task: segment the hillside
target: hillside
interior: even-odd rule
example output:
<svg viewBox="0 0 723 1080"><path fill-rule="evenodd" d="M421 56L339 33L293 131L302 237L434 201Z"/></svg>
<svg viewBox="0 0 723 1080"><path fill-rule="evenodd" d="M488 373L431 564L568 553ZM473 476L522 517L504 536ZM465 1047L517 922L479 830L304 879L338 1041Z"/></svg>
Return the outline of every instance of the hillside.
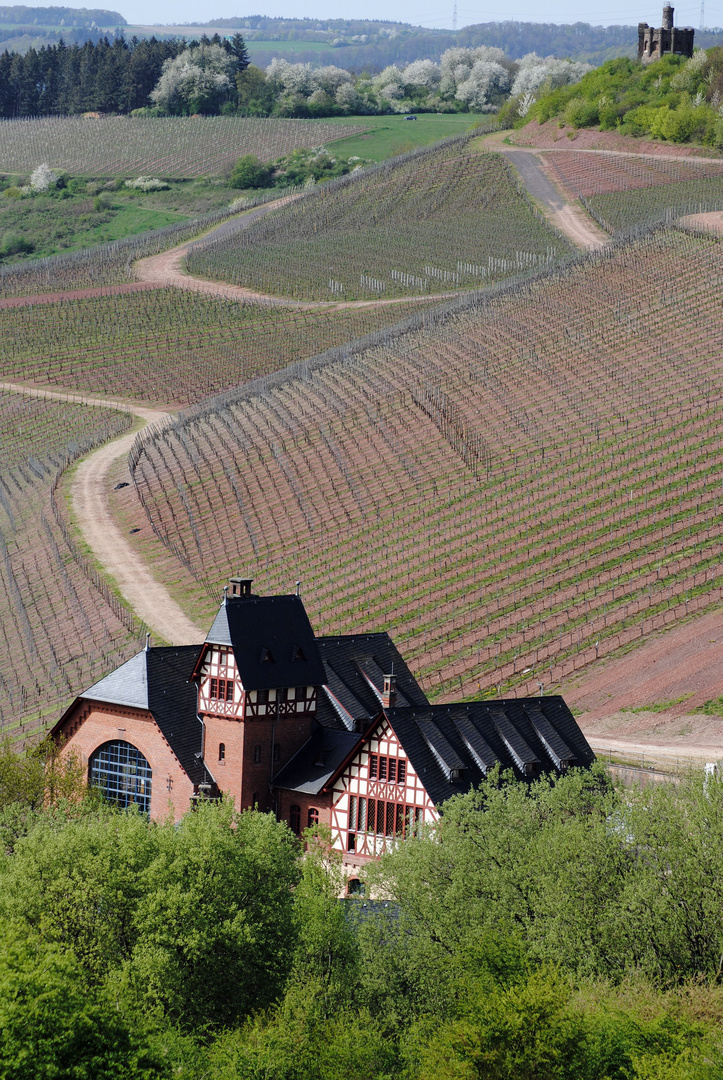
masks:
<svg viewBox="0 0 723 1080"><path fill-rule="evenodd" d="M588 73L575 86L564 86L542 94L530 105L523 122L537 121L542 124L554 119L573 128L595 128L637 138L646 137L677 143L695 143L718 148L723 147L723 124L718 109L723 83L723 48L717 47L708 50L698 49L690 59L670 54L646 66L629 59L613 60ZM510 117L514 119L515 109L511 108Z"/></svg>
<svg viewBox="0 0 723 1080"><path fill-rule="evenodd" d="M324 632L351 632L356 625L390 629L428 688L438 695L472 695L522 684L553 684L566 672L684 614L719 602L719 417L723 380L718 344L720 243L674 231L658 231L566 271L490 293L384 339L375 347L335 355L341 361L286 374L203 410L157 439L145 441L135 457L135 482L154 528L215 594L228 573L254 567L261 592L284 591L292 579L302 579L307 605Z"/></svg>
<svg viewBox="0 0 723 1080"><path fill-rule="evenodd" d="M240 284L260 292L314 300L389 297L478 288L487 283L547 265L572 253L568 242L554 231L532 204L512 170L500 156L471 150L468 137L463 137L321 186L311 195L278 210L242 233L196 245L186 263L194 276Z"/></svg>

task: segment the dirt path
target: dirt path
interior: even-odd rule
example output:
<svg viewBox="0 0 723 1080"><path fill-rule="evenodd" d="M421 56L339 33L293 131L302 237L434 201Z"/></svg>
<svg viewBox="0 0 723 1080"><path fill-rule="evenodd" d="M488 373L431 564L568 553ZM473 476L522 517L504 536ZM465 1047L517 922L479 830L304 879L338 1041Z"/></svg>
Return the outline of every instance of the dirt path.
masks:
<svg viewBox="0 0 723 1080"><path fill-rule="evenodd" d="M139 281L155 287L171 286L234 300L245 300L276 307L289 307L296 310L324 309L329 310L357 309L413 303L426 303L430 301L454 298L459 293L450 292L374 300L337 302L321 301L300 301L256 292L241 286L194 277L185 272L183 264L188 251L201 240L216 239L233 235L246 229L257 220L301 196L293 195L263 205L226 221L215 227L202 237L194 239L162 253L139 260L132 267Z"/></svg>
<svg viewBox="0 0 723 1080"><path fill-rule="evenodd" d="M583 249L592 250L600 249L609 241L609 237L598 227L584 210L575 202L571 202L559 187L549 177L536 151L505 147L499 150L510 162L520 175L530 195L542 204L553 225L570 238L575 245Z"/></svg>
<svg viewBox="0 0 723 1080"><path fill-rule="evenodd" d="M153 283L138 281L115 285L108 285L82 289L43 293L12 297L0 298L0 310L33 305L55 303L68 300L83 299L145 291L159 287Z"/></svg>
<svg viewBox="0 0 723 1080"><path fill-rule="evenodd" d="M140 619L157 635L170 644L192 644L203 641L206 633L191 622L163 585L155 579L129 539L123 534L112 515L109 499L108 474L118 459L126 457L137 434L135 430L103 445L82 460L76 470L71 487L71 502L74 522L95 558ZM105 407L129 412L143 422L142 427L150 423L163 424L170 422L171 414L118 401L96 398L71 391L59 390L52 391L10 382L2 382L0 389L25 394L32 397Z"/></svg>

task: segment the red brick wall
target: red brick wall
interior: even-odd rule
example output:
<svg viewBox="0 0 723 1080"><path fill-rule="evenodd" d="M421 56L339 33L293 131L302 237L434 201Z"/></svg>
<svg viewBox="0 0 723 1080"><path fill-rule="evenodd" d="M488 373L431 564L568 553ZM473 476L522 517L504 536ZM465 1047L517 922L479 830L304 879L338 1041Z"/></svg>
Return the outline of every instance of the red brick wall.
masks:
<svg viewBox="0 0 723 1080"><path fill-rule="evenodd" d="M301 808L301 831L308 827L308 810L313 807L319 810L319 823L329 826L331 822L331 795L322 794L312 795L278 789L277 796L277 816L280 821L284 821L287 825L291 826L290 817L291 806L295 804Z"/></svg>
<svg viewBox="0 0 723 1080"><path fill-rule="evenodd" d="M103 743L118 739L126 741L136 747L148 761L152 770L151 801L151 819L165 819L170 813L177 822L189 808L193 785L150 714L143 710L120 707L102 703L80 702L66 720L59 734L61 738L67 738L60 757L78 754L87 772L90 757Z"/></svg>
<svg viewBox="0 0 723 1080"><path fill-rule="evenodd" d="M238 721L209 714L203 716L206 731L204 757L207 765L221 791L230 794L238 810L251 808L256 794L259 811L273 810L269 787L272 775L278 772L298 751L311 735L312 719L308 714L295 717L281 717L275 725L272 718L255 718L244 721ZM272 763L272 743L278 743L280 750L279 758ZM222 742L225 747L225 761L219 763L219 746ZM255 749L260 746L260 761L255 761Z"/></svg>

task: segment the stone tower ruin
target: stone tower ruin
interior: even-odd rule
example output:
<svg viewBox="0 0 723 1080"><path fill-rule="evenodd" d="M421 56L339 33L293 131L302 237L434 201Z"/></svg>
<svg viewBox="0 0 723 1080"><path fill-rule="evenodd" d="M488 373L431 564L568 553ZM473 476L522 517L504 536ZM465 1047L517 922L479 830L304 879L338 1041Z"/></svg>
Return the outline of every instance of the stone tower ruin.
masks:
<svg viewBox="0 0 723 1080"><path fill-rule="evenodd" d="M674 54L691 57L693 53L694 28L674 28L673 23L674 8L666 4L663 8L662 27L658 28L650 28L647 23L641 22L638 26L638 59L644 63L648 63L658 59L665 54Z"/></svg>

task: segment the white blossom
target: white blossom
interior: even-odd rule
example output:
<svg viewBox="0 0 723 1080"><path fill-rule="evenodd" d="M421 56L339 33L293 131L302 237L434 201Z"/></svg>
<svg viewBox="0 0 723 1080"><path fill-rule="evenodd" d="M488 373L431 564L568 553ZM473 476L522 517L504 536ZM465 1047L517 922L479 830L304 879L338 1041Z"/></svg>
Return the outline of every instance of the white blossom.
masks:
<svg viewBox="0 0 723 1080"><path fill-rule="evenodd" d="M350 81L339 86L335 94L335 100L337 104L352 111L360 105L360 99L354 86Z"/></svg>
<svg viewBox="0 0 723 1080"><path fill-rule="evenodd" d="M587 63L556 58L552 56L543 58L533 52L521 58L518 64L518 71L512 86L512 95L519 97L527 93L535 93L543 84L553 89L578 82L588 72L594 69Z"/></svg>
<svg viewBox="0 0 723 1080"><path fill-rule="evenodd" d="M458 85L455 94L456 99L467 102L472 109L480 109L490 104L490 98L508 89L510 84L510 77L508 71L496 62L484 60L477 60L473 66L467 79Z"/></svg>
<svg viewBox="0 0 723 1080"><path fill-rule="evenodd" d="M158 105L170 111L175 111L192 106L202 108L204 104L213 102L232 88L232 78L236 69L236 58L218 45L201 45L185 51L175 58L170 58L164 62L161 76L150 97Z"/></svg>
<svg viewBox="0 0 723 1080"><path fill-rule="evenodd" d="M431 60L418 60L408 65L403 71L402 80L405 85L418 86L433 89L439 85L441 78L441 68Z"/></svg>
<svg viewBox="0 0 723 1080"><path fill-rule="evenodd" d="M390 65L372 79L372 85L377 90L381 90L387 86L392 84L399 85L403 83L404 78L402 70L393 65Z"/></svg>
<svg viewBox="0 0 723 1080"><path fill-rule="evenodd" d="M57 183L58 178L57 174L52 171L47 163L42 163L31 173L29 188L34 192L46 192L49 188Z"/></svg>

